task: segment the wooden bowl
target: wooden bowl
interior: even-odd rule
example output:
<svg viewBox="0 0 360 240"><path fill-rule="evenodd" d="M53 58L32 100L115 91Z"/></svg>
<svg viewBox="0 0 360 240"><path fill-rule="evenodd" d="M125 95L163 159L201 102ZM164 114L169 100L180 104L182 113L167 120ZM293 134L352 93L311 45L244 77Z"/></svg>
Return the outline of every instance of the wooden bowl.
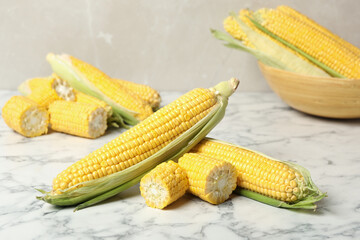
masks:
<svg viewBox="0 0 360 240"><path fill-rule="evenodd" d="M281 99L294 109L310 114L323 117L343 119L347 119L360 118L360 79L343 79L328 77L320 77L303 75L270 67L259 62L259 67L268 83L274 92L279 95Z"/></svg>

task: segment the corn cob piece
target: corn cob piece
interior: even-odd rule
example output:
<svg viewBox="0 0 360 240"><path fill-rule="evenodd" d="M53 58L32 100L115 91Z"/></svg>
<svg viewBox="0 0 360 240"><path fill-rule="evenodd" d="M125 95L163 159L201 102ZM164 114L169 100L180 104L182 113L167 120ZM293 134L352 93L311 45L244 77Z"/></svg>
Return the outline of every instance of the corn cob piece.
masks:
<svg viewBox="0 0 360 240"><path fill-rule="evenodd" d="M78 136L89 138L96 138L104 134L107 127L107 113L105 109L96 105L89 104L76 102L66 101L55 101L49 105L50 121L50 128L56 131Z"/></svg>
<svg viewBox="0 0 360 240"><path fill-rule="evenodd" d="M127 124L134 125L149 116L153 113L151 106L145 103L144 101L124 87L119 84L104 73L93 66L74 57L67 55L55 55L51 53L47 55L47 60L51 65L54 72L69 83L75 89L104 101L112 107L114 112L122 116L124 120Z"/></svg>
<svg viewBox="0 0 360 240"><path fill-rule="evenodd" d="M18 88L21 94L29 98L39 104L39 105L47 108L51 102L62 99L64 100L71 101L75 100L75 95L72 88L67 83L56 76L51 76L49 77L39 78L35 78L27 80L21 84Z"/></svg>
<svg viewBox="0 0 360 240"><path fill-rule="evenodd" d="M224 115L228 99L237 88L239 81L233 78L229 81L220 83L213 88L207 89L198 88L191 91L161 109L121 135L72 165L57 175L53 182L53 190L49 192L41 191L45 194L40 199L55 205L73 205L83 202L77 209L89 206L110 197L139 182L143 174L149 171L161 162L171 159L175 159L192 148L196 144L221 120Z"/></svg>
<svg viewBox="0 0 360 240"><path fill-rule="evenodd" d="M296 52L292 50L289 51L289 48L282 44L276 42L271 38L255 27L247 16L251 16L251 12L246 10L241 10L239 17L234 14L225 19L224 24L225 30L232 35L235 39L221 33L221 32L214 30L213 31L214 36L219 39L228 42L227 46L251 53L253 55L259 60L267 65L281 69L308 75L330 77L327 73L313 64ZM236 39L241 40L239 41L234 40Z"/></svg>
<svg viewBox="0 0 360 240"><path fill-rule="evenodd" d="M159 108L161 100L160 94L154 89L149 86L128 81L120 79L113 79L118 83L137 95L140 98L145 102L151 106L153 110L157 110Z"/></svg>
<svg viewBox="0 0 360 240"><path fill-rule="evenodd" d="M356 78L360 78L360 60L359 55L351 51L344 45L315 27L300 19L291 16L281 11L274 9L261 9L254 13L254 21L267 31L274 35L276 40L281 40L299 49L304 56L323 67L327 68L327 70L333 70L334 74L339 74L340 77L344 76L351 79Z"/></svg>
<svg viewBox="0 0 360 240"><path fill-rule="evenodd" d="M239 192L255 199L269 204L272 203L278 207L295 208L301 208L316 209L314 202L318 201L325 196L315 185L312 181L309 172L301 166L292 163L279 161L257 152L238 146L217 140L205 138L194 148L190 151L192 152L209 156L229 162L237 168L237 183L240 188ZM274 199L279 201L270 200L264 196Z"/></svg>
<svg viewBox="0 0 360 240"><path fill-rule="evenodd" d="M106 110L108 118L109 117L112 115L112 108L105 102L101 100L91 96L75 90L75 98L76 96L75 102L88 104L91 105L95 105L101 107Z"/></svg>
<svg viewBox="0 0 360 240"><path fill-rule="evenodd" d="M178 162L181 168L184 169L189 180L189 192L212 204L218 204L222 203L228 199L230 195L236 187L236 183L237 175L235 167L225 161L213 158L209 156L193 153L186 153L180 158Z"/></svg>
<svg viewBox="0 0 360 240"><path fill-rule="evenodd" d="M42 135L47 133L48 129L48 125L49 119L48 113L45 108L40 106L35 102L23 96L13 96L7 101L2 110L2 116L6 124L11 128L22 135L28 137L34 137Z"/></svg>
<svg viewBox="0 0 360 240"><path fill-rule="evenodd" d="M162 209L174 202L184 195L188 188L189 184L185 171L176 163L172 161L168 161L160 164L142 178L140 184L140 188L141 194L149 207Z"/></svg>

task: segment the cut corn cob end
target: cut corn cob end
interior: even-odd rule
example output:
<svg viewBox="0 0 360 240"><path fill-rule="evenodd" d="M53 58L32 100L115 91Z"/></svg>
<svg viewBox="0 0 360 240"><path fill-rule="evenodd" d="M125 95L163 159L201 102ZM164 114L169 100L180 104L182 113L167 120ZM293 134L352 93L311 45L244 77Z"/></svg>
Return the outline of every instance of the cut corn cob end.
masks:
<svg viewBox="0 0 360 240"><path fill-rule="evenodd" d="M212 204L218 204L222 203L228 199L230 195L236 187L237 172L234 166L227 162L209 157L201 154L191 153L186 153L179 160L180 167L184 169L189 179L189 192Z"/></svg>
<svg viewBox="0 0 360 240"><path fill-rule="evenodd" d="M53 73L52 76L52 77L54 80L52 86L58 95L58 96L67 101L75 101L75 93L72 87L64 80L60 78L57 74Z"/></svg>
<svg viewBox="0 0 360 240"><path fill-rule="evenodd" d="M101 107L95 105L91 105L84 103L73 102L67 101L56 101L49 105L50 121L50 126L53 130L70 134L83 137L92 138L96 138L104 134L107 127L107 113L105 109Z"/></svg>
<svg viewBox="0 0 360 240"><path fill-rule="evenodd" d="M2 116L6 124L17 132L24 136L29 137L34 137L42 135L47 133L48 129L49 115L45 108L40 107L37 103L25 97L21 96L12 96L5 105L2 110Z"/></svg>
<svg viewBox="0 0 360 240"><path fill-rule="evenodd" d="M140 188L141 194L149 207L162 209L175 201L184 195L187 190L189 186L188 180L185 171L181 169L179 165L173 161L169 161L160 164L150 172L144 176L141 180L140 184Z"/></svg>

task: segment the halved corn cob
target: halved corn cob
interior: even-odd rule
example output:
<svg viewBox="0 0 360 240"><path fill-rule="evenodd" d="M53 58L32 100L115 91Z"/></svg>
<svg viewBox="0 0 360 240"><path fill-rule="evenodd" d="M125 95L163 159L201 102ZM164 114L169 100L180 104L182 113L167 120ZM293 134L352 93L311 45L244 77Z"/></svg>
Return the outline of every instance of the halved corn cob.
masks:
<svg viewBox="0 0 360 240"><path fill-rule="evenodd" d="M69 83L75 89L104 101L112 107L113 111L121 115L127 124L134 125L152 114L153 112L150 105L146 104L144 101L124 87L117 83L103 72L91 65L74 57L67 55L55 55L51 53L47 55L47 59L51 65L54 72Z"/></svg>
<svg viewBox="0 0 360 240"><path fill-rule="evenodd" d="M360 59L359 55L348 49L344 44L340 42L334 36L330 36L328 31L325 35L323 31L318 28L308 23L310 22L299 18L295 18L277 9L260 9L254 13L254 23L258 23L263 31L271 33L276 40L296 47L298 52L302 54L310 60L322 67L327 71L332 70L331 73L340 77L344 76L348 78L360 78Z"/></svg>
<svg viewBox="0 0 360 240"><path fill-rule="evenodd" d="M60 101L62 100L53 102L49 105L50 121L50 126L53 130L87 138L96 138L104 134L107 127L107 114L106 110L102 107L92 104L83 103L67 101Z"/></svg>
<svg viewBox="0 0 360 240"><path fill-rule="evenodd" d="M67 82L61 79L55 75L49 77L39 78L35 78L27 80L21 84L18 88L19 92L23 95L26 96L36 102L40 105L47 108L49 104L54 101L63 99L69 101L75 101L75 95L73 90Z"/></svg>
<svg viewBox="0 0 360 240"><path fill-rule="evenodd" d="M34 137L42 135L47 133L48 129L48 125L49 119L48 113L45 108L41 107L35 102L23 96L13 96L7 101L2 110L2 116L6 124L11 128L24 136L29 137Z"/></svg>
<svg viewBox="0 0 360 240"><path fill-rule="evenodd" d="M239 82L235 78L229 81L223 82L210 89L199 88L191 91L156 112L137 125L123 133L118 137L61 172L53 181L53 191L45 193L40 199L55 205L72 205L90 200L78 207L82 208L94 204L118 193L140 181L141 176L163 161L176 158L194 146L221 120L224 115L228 97L235 91Z"/></svg>
<svg viewBox="0 0 360 240"><path fill-rule="evenodd" d="M226 161L236 166L238 178L237 183L241 189L237 191L244 195L266 203L274 205L278 207L295 208L301 208L316 209L314 202L318 201L325 196L316 186L312 181L309 172L302 167L293 163L279 161L260 153L238 146L217 140L205 138L190 151L192 152L209 156ZM268 199L264 196L275 199L274 200ZM252 193L243 189L251 190Z"/></svg>
<svg viewBox="0 0 360 240"><path fill-rule="evenodd" d="M162 209L169 205L184 195L188 188L189 184L187 176L184 170L176 163L172 161L168 161L160 164L143 177L140 182L140 188L141 194L145 200L147 205L150 207Z"/></svg>
<svg viewBox="0 0 360 240"><path fill-rule="evenodd" d="M161 100L160 94L154 89L149 86L142 84L135 83L133 82L120 79L115 79L119 84L125 87L135 94L144 101L151 106L153 110L157 110L159 108Z"/></svg>
<svg viewBox="0 0 360 240"><path fill-rule="evenodd" d="M288 48L284 45L276 42L268 36L256 28L248 18L248 16L251 16L251 12L247 10L241 10L239 16L233 14L224 20L224 26L225 30L232 35L235 39L232 38L218 31L214 30L213 31L214 36L219 39L228 42L226 46L239 49L250 53L256 57L259 60L267 65L285 70L308 75L321 76L329 76L326 72L313 64L296 52ZM234 40L236 39L237 39L241 41Z"/></svg>
<svg viewBox="0 0 360 240"><path fill-rule="evenodd" d="M178 161L179 165L185 171L189 181L189 192L212 204L218 204L222 203L228 199L230 195L236 187L237 173L235 167L228 162L210 157L205 155L193 153L185 153Z"/></svg>

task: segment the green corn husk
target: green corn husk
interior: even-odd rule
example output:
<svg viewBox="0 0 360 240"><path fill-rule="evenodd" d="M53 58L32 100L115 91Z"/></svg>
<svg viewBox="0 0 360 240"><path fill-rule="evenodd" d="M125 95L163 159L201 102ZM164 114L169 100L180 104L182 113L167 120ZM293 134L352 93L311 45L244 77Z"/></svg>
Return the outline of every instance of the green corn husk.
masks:
<svg viewBox="0 0 360 240"><path fill-rule="evenodd" d="M235 78L225 82L221 82L212 89L217 93L217 98L218 102L210 112L202 119L192 127L166 146L148 158L128 168L116 173L97 179L81 183L81 188L76 188L72 187L64 190L62 194L54 194L51 192L47 192L40 190L44 195L36 198L54 205L63 206L68 206L82 203L75 210L87 207L104 200L121 192L131 186L136 184L140 181L141 177L161 162L171 159L176 159L193 147L205 137L223 118L228 101L228 97L235 91L239 83Z"/></svg>
<svg viewBox="0 0 360 240"><path fill-rule="evenodd" d="M281 162L287 165L298 173L303 176L304 180L297 179L298 186L300 191L298 199L296 202L290 203L275 199L250 190L245 189L238 187L234 192L238 194L272 206L283 208L296 209L309 209L316 210L317 207L315 203L326 197L326 193L322 193L314 183L311 178L310 172L305 168L297 164L286 161L282 161L278 160L256 151L240 146L219 140L214 139L210 138L206 138L207 140L240 148L245 150L250 151L269 159L276 161Z"/></svg>
<svg viewBox="0 0 360 240"><path fill-rule="evenodd" d="M114 101L104 94L98 89L90 82L76 69L72 66L71 61L67 55L56 55L52 53L49 53L46 58L50 64L54 72L62 79L66 81L75 89L79 91L89 95L97 98L105 102L111 106L116 116L118 117L120 116L126 124L132 125L136 125L140 121L133 116L137 113L122 106Z"/></svg>
<svg viewBox="0 0 360 240"><path fill-rule="evenodd" d="M281 43L300 54L316 65L320 68L327 72L330 76L340 78L346 78L346 77L316 59L303 51L292 44L283 39L271 32L260 23L264 21L263 20L260 14L256 13L254 13L252 17L248 17L254 25L260 30L275 40Z"/></svg>
<svg viewBox="0 0 360 240"><path fill-rule="evenodd" d="M242 30L246 35L248 39L255 47L255 49L248 47L238 40L234 39L228 35L213 30L212 32L215 37L221 40L228 42L227 47L231 47L248 52L256 57L260 61L269 66L288 71L295 72L306 75L320 76L325 77L329 77L329 75L321 69L310 63L302 59L295 54L282 47L269 38L265 37L252 29L244 22L234 13L229 13L236 21L239 25Z"/></svg>

